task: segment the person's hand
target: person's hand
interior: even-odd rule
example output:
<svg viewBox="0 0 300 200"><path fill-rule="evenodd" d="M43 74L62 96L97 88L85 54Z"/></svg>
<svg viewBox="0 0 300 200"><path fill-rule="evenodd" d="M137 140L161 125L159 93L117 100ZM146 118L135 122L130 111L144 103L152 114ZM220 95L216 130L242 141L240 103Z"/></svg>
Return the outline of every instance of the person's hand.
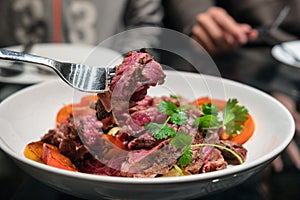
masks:
<svg viewBox="0 0 300 200"><path fill-rule="evenodd" d="M192 37L197 41L211 54L215 54L232 50L236 48L241 45L246 44L248 41L257 39L258 33L256 30L252 29L250 25L237 23L223 8L217 7L212 7L205 12L198 14L195 25L192 28Z"/></svg>
<svg viewBox="0 0 300 200"><path fill-rule="evenodd" d="M297 112L296 104L294 100L288 96L284 94L276 92L276 93L271 94L284 105L286 106L286 107L291 113L294 118L295 122L296 132L296 137L300 136L300 115L298 111ZM300 170L300 152L295 140L292 140L291 142L285 150L289 156L295 167ZM284 164L280 156L279 156L272 162L275 171L279 172L283 170L284 166Z"/></svg>

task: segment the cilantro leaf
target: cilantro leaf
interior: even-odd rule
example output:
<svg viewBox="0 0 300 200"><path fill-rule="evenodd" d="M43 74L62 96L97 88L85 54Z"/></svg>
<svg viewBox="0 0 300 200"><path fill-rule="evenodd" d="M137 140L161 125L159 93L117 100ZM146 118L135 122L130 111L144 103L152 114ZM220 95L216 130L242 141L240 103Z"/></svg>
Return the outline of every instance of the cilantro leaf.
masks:
<svg viewBox="0 0 300 200"><path fill-rule="evenodd" d="M182 125L187 123L188 121L188 117L187 113L182 110L176 110L176 112L171 115L170 120L173 123L178 125Z"/></svg>
<svg viewBox="0 0 300 200"><path fill-rule="evenodd" d="M242 130L243 128L243 124L247 119L248 110L243 106L239 105L237 99L229 99L227 102L227 103L224 108L223 115L223 127L224 125L226 129L226 133L230 135L230 136L235 133Z"/></svg>
<svg viewBox="0 0 300 200"><path fill-rule="evenodd" d="M202 111L204 115L209 115L209 114L217 116L219 111L219 110L216 105L215 105L211 103L206 103L208 104L203 104L202 107Z"/></svg>
<svg viewBox="0 0 300 200"><path fill-rule="evenodd" d="M160 113L169 115L170 119L170 120L173 124L182 125L188 122L188 116L186 112L185 113L183 109L177 107L177 106L175 103L164 100L165 101L161 101L158 106L158 110Z"/></svg>
<svg viewBox="0 0 300 200"><path fill-rule="evenodd" d="M174 147L178 148L182 148L191 144L192 142L192 137L186 133L184 132L179 132L171 139L171 143Z"/></svg>
<svg viewBox="0 0 300 200"><path fill-rule="evenodd" d="M160 102L158 106L158 111L163 114L171 115L175 112L177 108L176 104L173 103L165 100L164 100Z"/></svg>
<svg viewBox="0 0 300 200"><path fill-rule="evenodd" d="M171 127L166 125L164 126L159 130L160 131L153 136L157 139L165 139L169 137L174 137L172 136L176 135L176 131Z"/></svg>
<svg viewBox="0 0 300 200"><path fill-rule="evenodd" d="M171 139L171 143L174 147L179 148L184 148L183 153L180 157L178 161L180 165L184 167L188 165L190 162L192 158L192 150L190 144L191 146L192 141L192 137L186 133L184 132L179 132Z"/></svg>
<svg viewBox="0 0 300 200"><path fill-rule="evenodd" d="M209 114L208 115L204 115L200 117L197 117L194 122L195 127L196 126L199 126L200 129L205 130L206 130L210 128L216 128L220 127L220 123L217 116Z"/></svg>
<svg viewBox="0 0 300 200"><path fill-rule="evenodd" d="M178 161L181 166L184 167L191 163L192 157L193 155L191 146L187 146L184 150L182 155L181 156Z"/></svg>
<svg viewBox="0 0 300 200"><path fill-rule="evenodd" d="M163 124L159 124L154 122L150 122L145 125L145 128L149 130L149 134L153 136L154 138L159 139L165 139L169 137L174 137L172 136L176 135L176 131L171 127Z"/></svg>
<svg viewBox="0 0 300 200"><path fill-rule="evenodd" d="M159 124L154 122L150 122L145 125L145 129L148 129L150 134L151 135L153 136L154 135L159 132L159 131L163 126L163 124Z"/></svg>

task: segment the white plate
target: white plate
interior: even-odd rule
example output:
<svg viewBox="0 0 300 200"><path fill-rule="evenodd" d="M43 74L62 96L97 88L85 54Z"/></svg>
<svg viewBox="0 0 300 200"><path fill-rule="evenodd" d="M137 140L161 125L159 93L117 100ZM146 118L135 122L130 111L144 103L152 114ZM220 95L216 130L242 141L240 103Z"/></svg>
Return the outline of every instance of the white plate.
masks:
<svg viewBox="0 0 300 200"><path fill-rule="evenodd" d="M120 57L120 54L109 49L87 45L81 44L64 44L60 43L58 44L48 43L43 44L35 44L32 49L30 53L31 54L47 57L60 61L67 62L80 63L84 63L88 62L92 59L91 54L94 58L96 53L100 55L98 55L98 62L92 63L94 64L105 65L111 58L115 59L115 57ZM25 72L17 76L9 77L0 77L0 82L8 83L21 84L33 84L54 79L58 79L58 76L55 74L46 74L38 73L37 68L31 65L25 65ZM23 47L19 46L6 47L8 49L16 51L21 51ZM8 62L1 61L0 65L8 65Z"/></svg>
<svg viewBox="0 0 300 200"><path fill-rule="evenodd" d="M288 42L285 42L281 44L276 45L273 47L271 52L273 57L279 61L285 64L295 67L300 68L300 62L295 60L291 54L291 53L298 57L300 60L300 41L292 41ZM283 49L282 46L284 46L287 50L288 48L288 52Z"/></svg>
<svg viewBox="0 0 300 200"><path fill-rule="evenodd" d="M256 123L256 128L253 136L245 145L249 153L245 163L237 166L231 166L223 170L196 175L180 177L150 178L136 178L110 177L72 172L56 168L32 161L24 157L23 152L25 147L29 142L37 140L50 129L55 126L55 117L60 107L73 101L77 102L84 93L76 91L60 80L46 82L32 86L14 94L3 101L0 105L0 125L1 129L0 140L0 147L15 160L20 167L37 179L53 187L70 194L87 199L99 199L103 197L107 199L178 199L193 198L229 188L244 181L267 165L281 152L285 149L293 137L295 128L292 116L285 107L272 97L258 90L239 83L219 78L191 73L173 72L168 71L166 83L149 91L151 95L159 96L171 94L180 94L192 100L198 97L207 96L224 99L237 98L241 104L248 108Z"/></svg>

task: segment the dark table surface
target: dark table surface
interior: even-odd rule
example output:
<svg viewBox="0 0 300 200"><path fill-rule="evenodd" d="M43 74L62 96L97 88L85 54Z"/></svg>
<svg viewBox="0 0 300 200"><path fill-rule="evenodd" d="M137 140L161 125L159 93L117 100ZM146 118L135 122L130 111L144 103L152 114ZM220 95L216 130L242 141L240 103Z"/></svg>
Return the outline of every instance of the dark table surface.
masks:
<svg viewBox="0 0 300 200"><path fill-rule="evenodd" d="M245 51L245 58L238 53L230 56L241 56L240 60L233 63L228 62L228 55L226 58L222 57L216 59L217 66L221 66L220 70L224 77L229 78L246 83L253 86L266 91L275 90L282 91L289 94L298 102L298 93L299 89L298 78L300 74L300 70L284 65L274 60L270 55L269 48L265 50L267 57L260 54L252 53L255 51L249 50ZM219 199L252 199L268 199L281 200L283 199L290 200L300 199L300 171L294 166L286 152L282 152L282 156L285 164L282 172L274 172L271 166L267 167L264 171L252 177L243 183L235 187L203 198L208 200ZM62 193L36 180L28 175L16 166L14 162L0 149L0 199L41 199L45 200L50 199L56 200L63 199L67 199L74 200L78 198ZM28 86L29 85L21 85L4 83L0 83L0 102L8 96ZM298 145L300 145L299 138L295 138ZM226 69L230 66L230 70ZM241 66L245 67L241 70Z"/></svg>

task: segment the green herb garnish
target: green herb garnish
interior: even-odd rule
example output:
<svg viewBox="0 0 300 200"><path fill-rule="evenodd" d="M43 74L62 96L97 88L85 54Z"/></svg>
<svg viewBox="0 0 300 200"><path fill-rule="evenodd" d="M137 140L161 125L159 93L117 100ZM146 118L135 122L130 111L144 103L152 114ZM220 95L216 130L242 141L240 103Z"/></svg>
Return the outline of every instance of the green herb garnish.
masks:
<svg viewBox="0 0 300 200"><path fill-rule="evenodd" d="M158 106L158 110L160 113L168 115L168 117L164 123L160 124L154 122L146 123L145 128L149 130L149 134L158 139L165 139L170 138L171 144L175 147L182 150L183 154L179 157L178 162L182 167L184 167L190 164L193 155L192 151L192 147L207 146L213 146L219 148L224 149L236 156L241 163L243 162L242 158L238 154L232 150L226 147L220 145L214 144L197 144L191 145L192 141L192 137L186 133L181 131L177 132L175 130L173 127L166 125L170 122L177 125L182 125L187 124L188 120L188 114L184 111L190 107L178 107L175 103L164 100L160 102ZM201 117L195 117L194 126L198 126L200 129L205 130L216 128L225 127L228 134L231 135L243 129L243 123L247 118L248 110L243 106L238 105L237 99L229 99L226 104L224 108L223 115L223 121L219 120L219 111L216 105L210 103L206 104L203 104L201 112L199 109Z"/></svg>
<svg viewBox="0 0 300 200"><path fill-rule="evenodd" d="M195 126L199 126L202 130L206 130L214 128L219 128L221 124L217 116L209 114L208 115L204 115L200 117L195 118L194 124Z"/></svg>
<svg viewBox="0 0 300 200"><path fill-rule="evenodd" d="M206 103L208 104L203 104L202 109L203 114L206 115L212 115L217 116L219 112L219 110L216 105L211 103Z"/></svg>
<svg viewBox="0 0 300 200"><path fill-rule="evenodd" d="M232 136L232 134L236 133L242 130L243 129L243 125L247 118L248 111L244 106L238 105L238 103L237 99L229 99L227 102L227 103L224 108L223 115L223 127L224 125L226 129L226 133L230 136Z"/></svg>
<svg viewBox="0 0 300 200"><path fill-rule="evenodd" d="M166 123L164 124L159 124L154 122L150 122L145 125L145 128L149 130L150 135L157 139L167 139L168 137L172 137L176 135L176 131L171 127L166 125Z"/></svg>
<svg viewBox="0 0 300 200"><path fill-rule="evenodd" d="M218 114L219 112L217 107L213 104L209 103L207 104L203 104L202 109L202 116L200 117L195 118L194 126L199 126L200 129L205 130L216 128L225 127L226 131L226 133L230 136L232 136L232 134L237 133L243 129L243 125L247 118L248 111L244 106L238 105L238 103L237 99L229 99L226 104L224 108L223 114L223 118L222 123L220 119L219 121Z"/></svg>

